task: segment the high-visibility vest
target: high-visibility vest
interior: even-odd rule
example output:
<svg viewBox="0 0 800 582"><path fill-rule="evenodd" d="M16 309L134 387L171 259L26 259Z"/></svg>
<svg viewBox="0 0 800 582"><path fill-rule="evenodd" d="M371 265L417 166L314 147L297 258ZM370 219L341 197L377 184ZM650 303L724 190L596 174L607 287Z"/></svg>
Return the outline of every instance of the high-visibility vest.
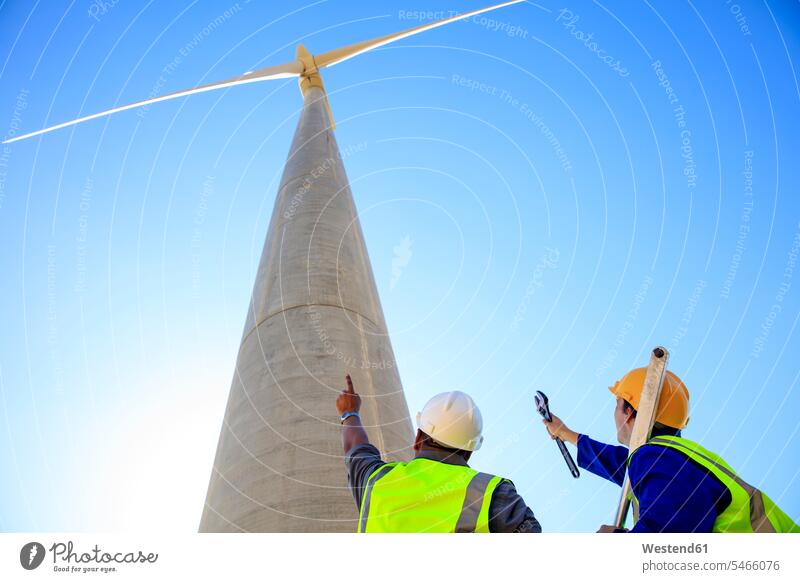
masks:
<svg viewBox="0 0 800 582"><path fill-rule="evenodd" d="M647 444L667 447L683 454L713 474L730 492L731 502L725 510L718 515L711 531L721 533L745 532L768 533L800 533L800 527L796 524L764 493L742 480L722 458L698 444L685 438L669 435L652 437ZM635 523L639 516L639 504L635 496L631 494ZM633 456L634 452L629 456L628 463Z"/></svg>
<svg viewBox="0 0 800 582"><path fill-rule="evenodd" d="M409 462L387 463L371 473L364 488L361 502L358 527L358 533L482 532L489 533L489 508L493 492L504 479L488 474L479 472L467 466L449 464L423 458L416 458Z"/></svg>

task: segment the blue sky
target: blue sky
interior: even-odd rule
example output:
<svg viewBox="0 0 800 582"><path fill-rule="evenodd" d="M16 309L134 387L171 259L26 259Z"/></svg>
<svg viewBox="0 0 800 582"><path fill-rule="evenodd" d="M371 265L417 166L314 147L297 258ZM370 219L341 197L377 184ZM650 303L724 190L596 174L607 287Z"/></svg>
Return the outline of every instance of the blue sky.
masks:
<svg viewBox="0 0 800 582"><path fill-rule="evenodd" d="M613 442L613 401L606 388L631 367L645 365L650 348L661 343L671 350L671 366L691 391L691 422L684 435L721 454L747 480L763 489L797 520L800 516L800 362L797 357L800 310L800 172L797 166L799 8L790 2L528 2L396 43L325 71L324 77L411 413L436 392L459 388L475 396L486 421L486 445L474 458L474 467L511 477L547 531L592 531L612 518L617 488L588 474L574 481L535 416L531 394L540 388L549 394L553 410L575 429ZM302 101L294 79L246 86L127 112L0 149L0 473L0 530L197 530L246 309L278 182ZM299 41L315 53L420 24L444 13L480 8L482 2L149 2L6 2L0 4L0 134L21 133L120 104L290 60Z"/></svg>

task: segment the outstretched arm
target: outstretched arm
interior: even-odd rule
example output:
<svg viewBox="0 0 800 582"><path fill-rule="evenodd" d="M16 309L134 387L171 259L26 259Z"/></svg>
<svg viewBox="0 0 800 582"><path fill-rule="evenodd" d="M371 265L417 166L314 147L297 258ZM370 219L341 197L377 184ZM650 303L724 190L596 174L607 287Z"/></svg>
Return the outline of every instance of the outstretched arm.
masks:
<svg viewBox="0 0 800 582"><path fill-rule="evenodd" d="M342 444L345 455L354 447L360 445L369 443L369 438L362 424L359 416L355 415L347 417L343 423ZM354 390L352 380L349 374L346 377L346 388L337 396L336 405L340 417L348 412L353 412L358 413L361 405L361 397Z"/></svg>
<svg viewBox="0 0 800 582"><path fill-rule="evenodd" d="M607 444L593 440L586 435L578 433L568 428L558 416L552 414L552 422L542 421L552 438L558 437L565 441L577 446L578 450L577 460L578 466L591 472L618 485L622 485L625 474L628 451L626 447Z"/></svg>

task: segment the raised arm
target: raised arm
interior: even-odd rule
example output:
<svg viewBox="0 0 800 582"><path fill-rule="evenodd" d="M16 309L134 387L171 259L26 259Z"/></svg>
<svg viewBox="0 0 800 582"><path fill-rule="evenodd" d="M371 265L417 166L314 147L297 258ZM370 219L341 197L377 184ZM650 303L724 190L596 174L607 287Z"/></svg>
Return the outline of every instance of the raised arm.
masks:
<svg viewBox="0 0 800 582"><path fill-rule="evenodd" d="M368 435L363 427L359 414L361 403L361 397L354 390L352 380L349 374L346 377L346 388L338 396L336 402L337 411L341 417L347 415L342 423L343 427L342 438L342 444L345 455L356 446L369 443Z"/></svg>
<svg viewBox="0 0 800 582"><path fill-rule="evenodd" d="M628 451L627 447L606 444L592 439L585 434L581 434L568 428L559 417L553 414L551 423L545 420L542 421L551 437L558 437L565 441L577 446L578 450L577 461L578 466L591 472L618 485L622 485L625 474Z"/></svg>

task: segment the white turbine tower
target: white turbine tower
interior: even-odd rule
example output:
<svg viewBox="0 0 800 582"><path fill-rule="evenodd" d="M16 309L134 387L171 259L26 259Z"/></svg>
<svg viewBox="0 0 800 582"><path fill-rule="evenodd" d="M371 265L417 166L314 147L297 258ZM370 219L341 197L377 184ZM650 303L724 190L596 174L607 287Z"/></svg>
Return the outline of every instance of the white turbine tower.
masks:
<svg viewBox="0 0 800 582"><path fill-rule="evenodd" d="M297 45L295 61L252 71L232 78L114 108L10 139L5 144L140 106L222 88L280 78L298 76L304 104L280 184L249 307L199 531L319 532L356 530L357 510L346 486L340 446L340 429L333 403L348 370L364 400L363 415L372 442L391 460L408 459L413 434L409 415L357 214L335 137L333 118L319 71L377 47L478 14L520 2L513 0L316 55Z"/></svg>

